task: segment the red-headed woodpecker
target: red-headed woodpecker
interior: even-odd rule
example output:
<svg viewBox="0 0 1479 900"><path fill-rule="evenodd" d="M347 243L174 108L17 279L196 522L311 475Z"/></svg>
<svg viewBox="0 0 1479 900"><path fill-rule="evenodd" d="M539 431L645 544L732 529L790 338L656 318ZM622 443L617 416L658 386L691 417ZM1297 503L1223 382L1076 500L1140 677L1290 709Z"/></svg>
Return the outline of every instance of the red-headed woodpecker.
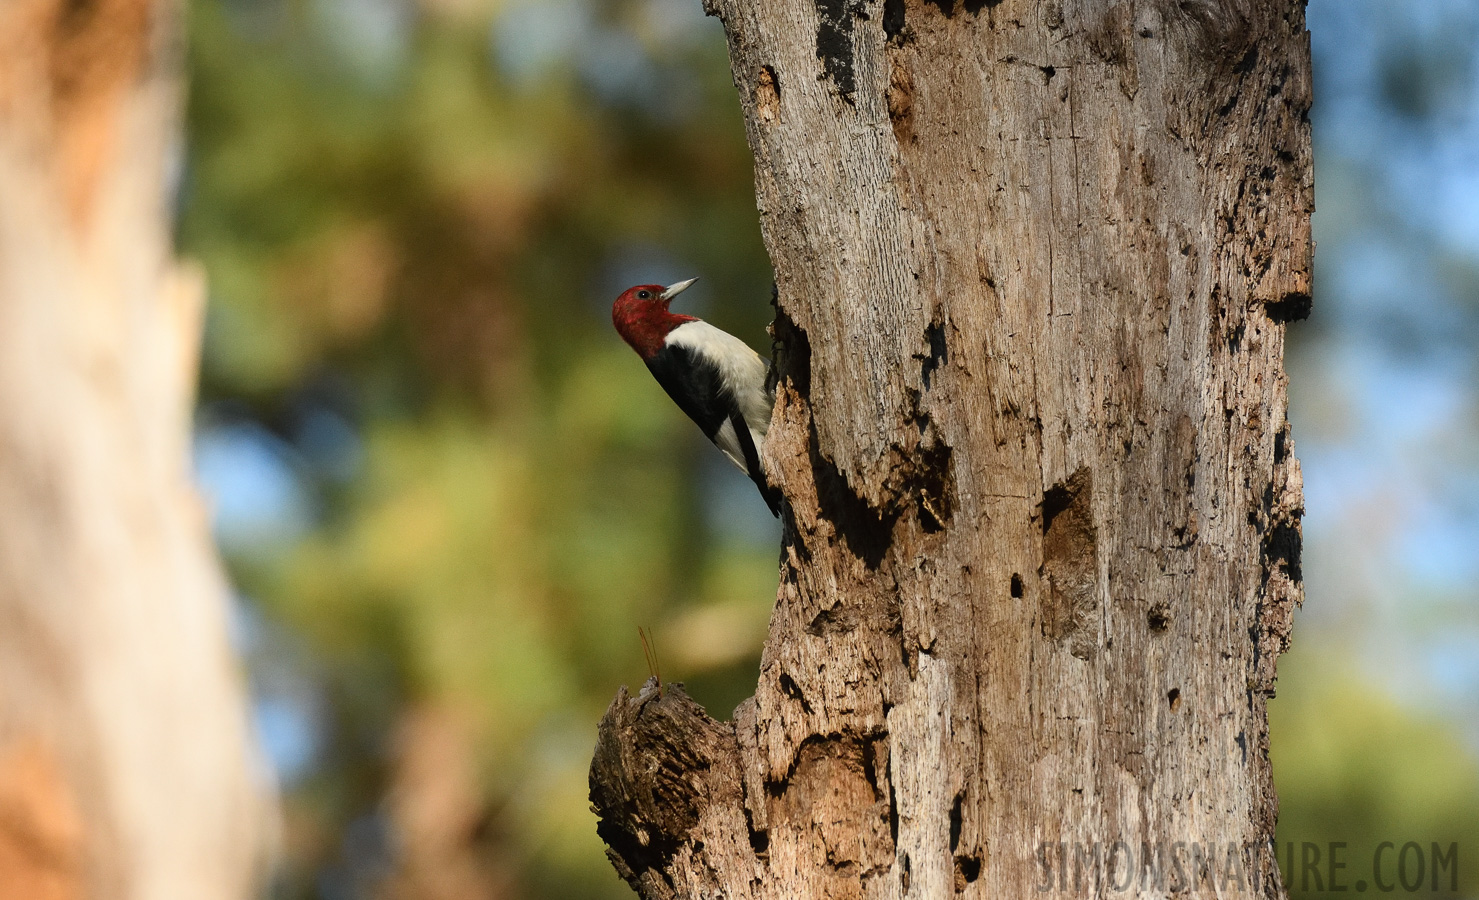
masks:
<svg viewBox="0 0 1479 900"><path fill-rule="evenodd" d="M779 515L777 498L764 473L760 453L768 429L774 402L774 393L767 388L768 363L741 340L697 318L669 312L670 301L698 279L691 279L668 286L640 285L628 289L613 303L612 320L621 337L637 352L662 387L685 414L697 424L705 435L755 483L773 514Z"/></svg>

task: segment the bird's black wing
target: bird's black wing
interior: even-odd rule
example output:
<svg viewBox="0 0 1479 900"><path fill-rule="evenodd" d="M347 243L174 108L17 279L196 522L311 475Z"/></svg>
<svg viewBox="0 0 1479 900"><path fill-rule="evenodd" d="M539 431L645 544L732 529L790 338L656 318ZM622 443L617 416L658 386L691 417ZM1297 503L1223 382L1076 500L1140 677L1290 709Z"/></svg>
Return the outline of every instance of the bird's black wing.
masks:
<svg viewBox="0 0 1479 900"><path fill-rule="evenodd" d="M668 344L646 362L649 370L679 408L700 427L705 436L712 441L726 420L729 411L722 404L722 381L718 368L682 344Z"/></svg>
<svg viewBox="0 0 1479 900"><path fill-rule="evenodd" d="M758 489L773 514L779 517L779 505L776 493L766 481L748 424L729 398L718 369L703 357L681 344L668 344L645 363L653 376L679 408L700 427L705 436L712 442L727 420L731 424L742 453L747 473Z"/></svg>
<svg viewBox="0 0 1479 900"><path fill-rule="evenodd" d="M729 419L743 454L748 475L755 484L773 515L779 517L779 502L775 492L766 479L759 458L758 449L755 445L748 425L741 414L736 410Z"/></svg>

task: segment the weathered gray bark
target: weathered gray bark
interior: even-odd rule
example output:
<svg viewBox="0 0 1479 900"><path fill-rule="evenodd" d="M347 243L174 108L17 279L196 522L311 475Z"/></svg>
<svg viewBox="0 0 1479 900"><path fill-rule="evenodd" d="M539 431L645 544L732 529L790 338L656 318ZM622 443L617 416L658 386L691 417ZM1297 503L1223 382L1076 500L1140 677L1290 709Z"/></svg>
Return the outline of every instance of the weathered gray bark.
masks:
<svg viewBox="0 0 1479 900"><path fill-rule="evenodd" d="M77 897L176 900L234 900L248 896L261 852L261 788L249 766L244 692L226 636L226 589L190 477L188 443L203 295L200 276L171 259L167 176L176 147L181 93L176 5L166 0L8 0L0 5L0 896L44 899Z"/></svg>
<svg viewBox="0 0 1479 900"><path fill-rule="evenodd" d="M1267 853L1275 818L1264 709L1298 598L1301 485L1285 415L1284 328L1309 310L1312 199L1309 54L1300 0L708 0L724 23L753 151L762 224L778 280L779 400L765 453L790 503L779 591L757 692L727 725L710 721L675 690L618 698L603 723L591 784L614 861L645 897L1029 897L1040 887L1083 896L1214 895L1190 854L1217 849L1216 880L1243 878L1257 896L1282 896ZM1090 874L1093 844L1109 855L1116 841L1182 855L1159 890L1142 871Z"/></svg>

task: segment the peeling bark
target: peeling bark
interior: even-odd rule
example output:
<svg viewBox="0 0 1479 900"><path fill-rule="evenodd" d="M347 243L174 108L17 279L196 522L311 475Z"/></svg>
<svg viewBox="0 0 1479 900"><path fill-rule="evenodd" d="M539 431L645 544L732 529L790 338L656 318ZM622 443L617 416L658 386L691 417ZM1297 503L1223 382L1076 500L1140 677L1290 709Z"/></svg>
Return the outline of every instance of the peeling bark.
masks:
<svg viewBox="0 0 1479 900"><path fill-rule="evenodd" d="M712 721L672 687L618 700L603 722L592 792L616 866L645 897L1025 897L1042 887L1091 897L1111 893L1109 872L1076 888L1069 853L1098 846L1238 848L1234 861L1179 885L1137 881L1116 895L1213 894L1237 876L1256 896L1283 897L1269 852L1277 806L1269 770L1266 707L1300 590L1301 481L1286 418L1285 325L1309 313L1312 191L1308 41L1299 0L772 0L708 0L724 25L755 164L760 221L777 275L777 405L765 452L788 502L780 584L756 694L727 726Z"/></svg>

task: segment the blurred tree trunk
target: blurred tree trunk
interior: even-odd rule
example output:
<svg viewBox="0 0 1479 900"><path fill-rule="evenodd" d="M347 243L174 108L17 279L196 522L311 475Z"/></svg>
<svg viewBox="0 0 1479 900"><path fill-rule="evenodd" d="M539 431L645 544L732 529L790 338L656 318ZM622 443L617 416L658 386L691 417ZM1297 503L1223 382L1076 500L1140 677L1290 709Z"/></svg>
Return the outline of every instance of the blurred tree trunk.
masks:
<svg viewBox="0 0 1479 900"><path fill-rule="evenodd" d="M1030 897L1040 888L1077 895L1164 895L1179 883L1165 856L1160 890L1141 868L1146 849L1180 852L1181 890L1212 896L1181 840L1215 852L1218 886L1242 877L1257 896L1282 897L1269 853L1276 816L1264 710L1298 599L1301 484L1285 417L1284 323L1309 311L1312 199L1309 54L1301 0L709 0L725 27L754 155L761 220L778 279L778 403L766 453L790 503L778 596L756 695L721 726L673 689L617 698L602 725L591 785L613 861L645 897ZM1120 840L1132 854L1092 872Z"/></svg>
<svg viewBox="0 0 1479 900"><path fill-rule="evenodd" d="M0 897L239 899L249 895L260 859L261 790L249 756L242 680L227 639L227 590L210 541L205 513L190 481L189 436L203 298L201 277L172 260L168 176L177 162L181 81L177 6L158 0L8 0L0 6Z"/></svg>

